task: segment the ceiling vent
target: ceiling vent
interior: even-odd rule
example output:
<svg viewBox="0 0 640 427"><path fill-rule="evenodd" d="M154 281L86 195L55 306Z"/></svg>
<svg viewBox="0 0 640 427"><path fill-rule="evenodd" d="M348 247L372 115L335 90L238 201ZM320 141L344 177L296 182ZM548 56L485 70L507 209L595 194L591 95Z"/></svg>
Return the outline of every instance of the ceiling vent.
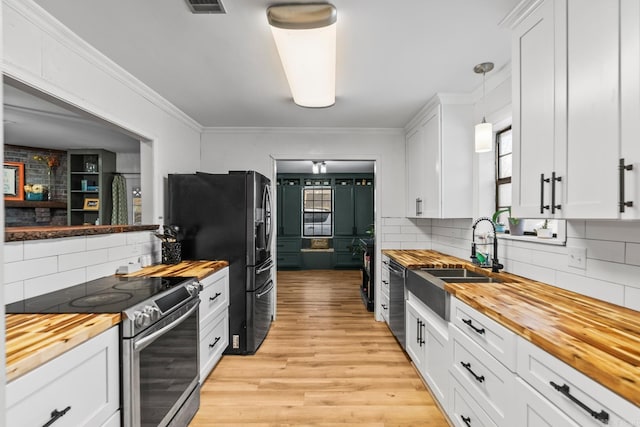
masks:
<svg viewBox="0 0 640 427"><path fill-rule="evenodd" d="M218 14L224 14L226 13L221 1L217 0L186 0L187 4L192 12L192 13L197 14L213 13Z"/></svg>

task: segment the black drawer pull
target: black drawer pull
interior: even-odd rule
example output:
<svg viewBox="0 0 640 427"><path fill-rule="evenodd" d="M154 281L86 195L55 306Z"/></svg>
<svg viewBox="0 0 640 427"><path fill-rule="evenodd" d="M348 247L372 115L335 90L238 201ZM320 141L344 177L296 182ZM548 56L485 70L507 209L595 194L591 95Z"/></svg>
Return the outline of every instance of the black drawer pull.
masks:
<svg viewBox="0 0 640 427"><path fill-rule="evenodd" d="M462 415L461 414L461 418L464 423L469 427L471 427L471 419L470 417L466 417Z"/></svg>
<svg viewBox="0 0 640 427"><path fill-rule="evenodd" d="M381 304L381 307L385 310L389 309L388 308L386 304Z"/></svg>
<svg viewBox="0 0 640 427"><path fill-rule="evenodd" d="M213 343L209 344L209 348L211 348L215 347L216 344L220 341L221 337L216 337Z"/></svg>
<svg viewBox="0 0 640 427"><path fill-rule="evenodd" d="M596 412L575 397L570 394L570 388L567 384L563 384L561 387L552 381L550 381L550 385L556 390L568 398L573 402L590 414L593 417L604 424L608 424L609 420L609 415L606 411L602 410L600 412Z"/></svg>
<svg viewBox="0 0 640 427"><path fill-rule="evenodd" d="M485 378L483 375L479 376L471 369L471 364L469 363L460 362L462 366L466 369L473 375L476 380L477 381L481 383L484 382Z"/></svg>
<svg viewBox="0 0 640 427"><path fill-rule="evenodd" d="M71 408L71 406L67 406L66 408L61 411L56 410L55 408L51 413L51 418L47 423L42 426L44 427L48 427L50 426L60 418L66 414Z"/></svg>
<svg viewBox="0 0 640 427"><path fill-rule="evenodd" d="M216 300L220 295L221 297L221 293L218 292L214 295L216 296L210 297L209 296L209 300L212 301Z"/></svg>
<svg viewBox="0 0 640 427"><path fill-rule="evenodd" d="M481 335L485 333L485 329L483 328L478 328L473 325L472 320L468 319L462 319L463 323L464 323L470 327L476 332Z"/></svg>

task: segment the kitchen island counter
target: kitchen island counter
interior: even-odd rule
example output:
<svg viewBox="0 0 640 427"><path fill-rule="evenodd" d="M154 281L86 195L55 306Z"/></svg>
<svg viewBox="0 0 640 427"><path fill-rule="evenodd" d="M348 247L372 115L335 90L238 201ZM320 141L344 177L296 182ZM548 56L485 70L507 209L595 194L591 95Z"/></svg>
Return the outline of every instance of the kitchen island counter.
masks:
<svg viewBox="0 0 640 427"><path fill-rule="evenodd" d="M106 314L88 314L5 314L6 334L6 380L9 382L47 362L93 337L120 323L121 319L120 313ZM164 277L171 276L204 278L227 266L228 261L184 261L178 264L170 265L160 264L144 268L127 276L143 277Z"/></svg>
<svg viewBox="0 0 640 427"><path fill-rule="evenodd" d="M504 272L494 273L461 259L430 250L383 250L383 253L409 268L430 268L463 267L499 279L501 283L445 283L445 290L467 304L594 380L636 405L640 407L640 314L636 311L532 280Z"/></svg>

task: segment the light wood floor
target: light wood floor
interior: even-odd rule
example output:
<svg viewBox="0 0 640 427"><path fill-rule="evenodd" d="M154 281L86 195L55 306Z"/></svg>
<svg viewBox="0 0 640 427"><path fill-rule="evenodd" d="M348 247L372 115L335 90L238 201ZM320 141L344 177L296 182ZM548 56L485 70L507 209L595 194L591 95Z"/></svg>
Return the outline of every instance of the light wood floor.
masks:
<svg viewBox="0 0 640 427"><path fill-rule="evenodd" d="M201 407L190 426L449 426L405 354L384 323L375 321L372 313L367 312L359 296L360 271L315 270L278 272L278 315L266 339L254 356L225 356L204 383L201 392Z"/></svg>

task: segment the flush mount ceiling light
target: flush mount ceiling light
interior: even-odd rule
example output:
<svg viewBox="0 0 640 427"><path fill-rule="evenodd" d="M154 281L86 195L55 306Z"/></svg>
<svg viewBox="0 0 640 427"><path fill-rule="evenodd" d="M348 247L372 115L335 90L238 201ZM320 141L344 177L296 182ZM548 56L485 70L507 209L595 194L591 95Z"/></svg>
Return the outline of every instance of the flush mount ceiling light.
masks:
<svg viewBox="0 0 640 427"><path fill-rule="evenodd" d="M332 106L335 102L336 32L337 11L333 5L326 3L307 3L303 4L286 4L270 6L267 10L267 16L277 48L294 101L297 105L314 108L327 107Z"/></svg>
<svg viewBox="0 0 640 427"><path fill-rule="evenodd" d="M492 124L486 122L485 116L483 112L483 118L481 123L475 126L475 152L479 153L492 151L493 142L493 133ZM485 81L486 73L491 71L494 67L493 62L487 62L476 65L474 68L474 72L483 75L483 91L482 102L485 103ZM486 112L486 105L484 105L485 114Z"/></svg>
<svg viewBox="0 0 640 427"><path fill-rule="evenodd" d="M312 165L312 173L315 174L321 173L324 174L327 172L326 164L323 160L322 162L313 162Z"/></svg>

